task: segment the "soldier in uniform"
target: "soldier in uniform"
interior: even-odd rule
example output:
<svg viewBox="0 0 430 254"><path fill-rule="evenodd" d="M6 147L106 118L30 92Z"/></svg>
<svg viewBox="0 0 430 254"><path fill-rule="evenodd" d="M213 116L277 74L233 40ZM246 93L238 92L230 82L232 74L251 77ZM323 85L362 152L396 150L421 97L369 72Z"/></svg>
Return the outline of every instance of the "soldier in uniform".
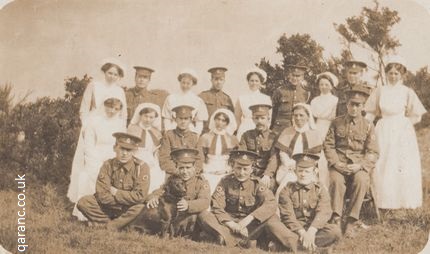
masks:
<svg viewBox="0 0 430 254"><path fill-rule="evenodd" d="M252 112L253 118L256 128L251 130L246 131L242 136L239 145L239 149L252 151L258 154L258 158L254 166L254 175L260 177L261 177L261 183L267 187L273 189L274 187L274 178L273 173L267 172L266 171L267 166L273 150L272 147L275 141L276 137L275 132L269 129L270 123L270 113L271 105L261 104L249 106L249 108Z"/></svg>
<svg viewBox="0 0 430 254"><path fill-rule="evenodd" d="M141 140L140 138L126 133L114 133L113 136L117 139L114 148L117 157L105 161L100 170L96 184L96 194L82 197L77 203L77 207L88 220L90 224L107 224L107 228L119 230L126 226L137 217L140 211L144 206L143 202L147 196L149 187L149 167L143 162L133 157L133 153L137 150L138 144Z"/></svg>
<svg viewBox="0 0 430 254"><path fill-rule="evenodd" d="M370 182L369 174L375 166L378 156L378 149L373 124L366 120L361 114L366 100L369 94L367 88L357 85L347 92L349 98L347 106L348 114L337 118L332 123L330 127L324 143L324 151L328 162L329 170L329 191L331 198L331 203L333 212L331 221L337 224L340 224L344 206L345 193L349 193L349 202L345 209L344 220L346 224L345 229L345 236L350 238L354 236L361 208L365 195L369 188Z"/></svg>
<svg viewBox="0 0 430 254"><path fill-rule="evenodd" d="M352 89L353 86L358 85L366 86L362 80L363 75L367 67L367 64L361 61L354 60L350 60L345 63L346 71L346 80L333 89L334 95L338 97L338 103L336 109L336 116L342 116L347 114L347 109L348 97L347 92ZM370 95L370 88L369 93Z"/></svg>
<svg viewBox="0 0 430 254"><path fill-rule="evenodd" d="M307 103L310 96L310 92L306 90L304 84L305 84L304 75L308 68L302 64L298 65L287 65L287 80L273 92L272 99L273 104L271 128L275 133L279 134L284 128L292 126L292 112L293 106L297 103Z"/></svg>
<svg viewBox="0 0 430 254"><path fill-rule="evenodd" d="M295 251L298 237L283 225L276 214L276 209L277 205L272 192L263 185L259 183L259 179L252 177L252 165L258 156L256 153L244 150L235 150L230 153L233 169L233 173L224 177L218 185L212 197L211 203L212 207L211 211L204 211L199 216L199 222L202 229L216 239L217 243L222 245L233 246L240 245L246 247L253 245L263 232L268 232L270 237L275 237L273 238Z"/></svg>
<svg viewBox="0 0 430 254"><path fill-rule="evenodd" d="M190 126L192 119L192 112L194 109L193 107L186 105L178 106L172 109L172 111L175 112L175 121L177 125L175 129L166 131L161 141L159 153L159 157L160 165L161 169L166 172L166 178L173 174L177 173L177 169L175 163L171 159L170 155L173 150L181 148L193 148L199 150L199 154L198 159L196 162L196 167L199 174L202 170L203 166L204 157L202 149L198 145L199 135L196 133L190 130Z"/></svg>
<svg viewBox="0 0 430 254"><path fill-rule="evenodd" d="M185 183L186 193L185 197L177 203L178 214L175 219L174 232L173 232L175 236L191 237L193 233L196 220L199 213L209 208L210 202L210 190L208 181L196 171L195 163L199 158L199 150L188 148L181 148L183 149L178 149L171 152L171 156L175 162L178 174ZM164 192L164 188L160 188L152 193L148 199L147 206L149 208L154 208L158 206L160 198ZM141 224L145 224L145 221L138 220L133 223L135 227L143 226Z"/></svg>
<svg viewBox="0 0 430 254"><path fill-rule="evenodd" d="M306 153L293 154L293 158L296 162L296 167L295 172L297 176L297 182L290 182L281 190L279 198L279 205L281 221L292 231L298 235L303 247L308 250L314 250L318 247L326 247L337 241L341 236L341 231L339 225L327 224L331 217L332 211L330 205L330 198L326 188L314 180L317 178L317 164L319 157L318 155Z"/></svg>
<svg viewBox="0 0 430 254"><path fill-rule="evenodd" d="M229 95L225 93L222 89L225 82L225 73L228 69L224 67L213 67L208 70L209 73L211 73L211 81L212 85L211 89L201 92L198 96L206 103L209 119L217 109L226 108L234 113L234 107L231 99ZM203 133L209 132L209 121L205 121L204 126Z"/></svg>
<svg viewBox="0 0 430 254"><path fill-rule="evenodd" d="M125 93L127 105L127 115L128 117L127 122L128 125L135 111L136 107L140 104L145 102L149 103L153 103L157 105L161 108L168 94L160 91L153 90L149 90L148 86L151 80L151 76L154 70L150 68L141 66L133 66L136 71L135 78L135 87L127 89Z"/></svg>

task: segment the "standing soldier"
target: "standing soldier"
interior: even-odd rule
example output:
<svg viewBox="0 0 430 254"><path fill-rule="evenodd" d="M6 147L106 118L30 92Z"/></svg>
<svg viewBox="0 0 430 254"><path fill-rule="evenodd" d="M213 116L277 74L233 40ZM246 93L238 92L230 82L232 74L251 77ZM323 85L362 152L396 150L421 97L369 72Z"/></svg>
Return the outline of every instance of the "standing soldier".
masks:
<svg viewBox="0 0 430 254"><path fill-rule="evenodd" d="M284 128L292 126L292 110L293 106L297 103L305 103L309 100L310 94L306 89L304 83L305 85L304 75L308 68L304 65L300 64L301 65L287 65L287 80L273 92L272 99L273 104L271 129L276 133L279 134Z"/></svg>
<svg viewBox="0 0 430 254"><path fill-rule="evenodd" d="M209 119L217 109L226 108L234 113L234 107L230 96L223 91L223 86L225 82L225 73L228 69L224 67L213 67L208 70L209 73L211 73L211 81L212 85L211 89L201 92L199 95L205 103L207 107ZM209 132L209 121L205 121L204 126L203 133Z"/></svg>
<svg viewBox="0 0 430 254"><path fill-rule="evenodd" d="M199 135L196 133L190 130L190 127L192 119L192 112L194 109L193 107L186 105L181 105L183 106L178 106L172 109L175 114L176 129L166 131L161 141L159 153L159 157L160 165L161 169L165 171L166 175L166 179L173 174L178 174L177 169L175 164L170 155L172 151L181 148L193 148L199 150L199 155L196 164L197 172L201 173L203 166L203 158L204 158L202 149L198 145Z"/></svg>
<svg viewBox="0 0 430 254"><path fill-rule="evenodd" d="M338 97L338 103L336 109L336 116L342 116L347 114L347 110L348 96L347 94L349 90L351 90L353 86L358 85L367 86L362 79L365 71L367 67L367 64L361 61L354 60L350 60L345 63L346 71L346 80L345 80L333 89L334 95ZM370 88L369 91L370 93Z"/></svg>
<svg viewBox="0 0 430 254"><path fill-rule="evenodd" d="M249 106L249 108L252 112L253 120L257 128L250 130L246 131L242 136L239 145L239 149L244 150L252 151L258 154L258 157L254 166L254 175L260 177L261 177L261 183L267 188L274 189L274 172L266 172L267 165L270 158L272 154L270 153L273 151L272 147L275 141L276 137L275 132L269 129L270 123L270 113L271 105L261 104Z"/></svg>
<svg viewBox="0 0 430 254"><path fill-rule="evenodd" d="M232 162L233 173L224 177L218 185L212 197L211 203L212 207L211 211L204 211L199 216L199 221L202 229L213 237L217 239L218 244L225 245L231 247L238 245L248 247L253 243L265 232L269 233L268 238L273 237L285 246L295 250L298 237L283 226L276 214L277 205L272 192L263 185L259 184L259 179L251 176L253 171L252 166L257 157L256 153L244 150L235 150L230 153L230 157Z"/></svg>
<svg viewBox="0 0 430 254"><path fill-rule="evenodd" d="M88 220L90 224L107 224L107 228L119 230L123 228L136 218L141 210L144 206L143 202L147 196L149 187L149 167L143 162L132 156L141 142L141 138L125 133L114 133L113 135L116 139L114 150L116 154L115 158L105 161L100 170L96 184L96 194L82 197L77 203L77 207Z"/></svg>
<svg viewBox="0 0 430 254"><path fill-rule="evenodd" d="M341 231L339 226L332 224L328 224L332 211L330 205L330 198L325 186L319 184L317 180L317 162L320 156L313 154L305 153L293 154L293 158L296 162L295 172L297 176L297 181L288 183L281 191L279 197L279 205L281 221L292 231L298 235L302 245L305 249L314 250L318 247L326 247L337 241L341 236Z"/></svg>
<svg viewBox="0 0 430 254"><path fill-rule="evenodd" d="M127 89L125 93L127 104L127 115L128 117L127 122L128 125L132 117L137 106L142 103L153 103L157 105L161 108L168 94L169 93L159 90L149 90L148 86L151 80L151 76L154 70L150 68L141 66L133 66L136 71L135 78L135 87Z"/></svg>
<svg viewBox="0 0 430 254"><path fill-rule="evenodd" d="M337 224L340 224L344 206L345 193L350 193L349 198L350 200L345 210L344 219L346 223L345 232L345 237L353 237L355 233L355 228L358 224L359 216L362 205L365 195L369 188L370 184L370 179L369 175L374 167L378 157L378 151L373 124L367 121L361 114L366 100L369 95L366 87L360 86L355 86L346 93L349 97L347 105L347 114L337 118L333 121L330 127L324 143L324 151L328 162L329 170L329 190L331 198L331 204L333 212L331 221Z"/></svg>

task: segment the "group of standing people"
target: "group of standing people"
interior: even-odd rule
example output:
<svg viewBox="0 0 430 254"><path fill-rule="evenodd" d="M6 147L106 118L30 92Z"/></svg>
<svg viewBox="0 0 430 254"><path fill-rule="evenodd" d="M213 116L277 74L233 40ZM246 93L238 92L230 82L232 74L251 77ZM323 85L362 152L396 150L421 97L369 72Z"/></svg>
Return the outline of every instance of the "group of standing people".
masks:
<svg viewBox="0 0 430 254"><path fill-rule="evenodd" d="M117 205L133 206L133 211L124 212L129 216L115 227L120 228L132 222L134 216L145 206L156 207L163 183L172 175L179 175L187 182L193 180L186 200L178 204L178 210L198 215L200 228L216 238L217 242L229 245L238 243L237 235L251 240L259 238L262 228L258 224L264 224L274 237L271 246L278 245L294 250L299 237L304 247L327 246L339 238L335 226L343 226L346 237L353 237L364 197L372 183L377 207L383 209L414 208L422 205L420 156L413 124L419 122L425 110L414 91L403 84L406 66L403 60L395 55L386 62L387 85L373 89L361 80L367 66L364 62L352 60L345 64L346 79L341 83L333 73L325 72L318 75L316 82L320 94L311 100L310 93L304 83L304 75L308 68L303 64L287 66L285 78L270 98L260 91L267 78L265 71L255 67L246 72L248 91L239 96L235 105L223 89L227 68L218 66L210 69L212 88L197 95L191 89L199 82L195 71L189 68L178 74L180 93L168 95L148 88L154 69L135 65L135 87L125 90L117 84L124 75L124 67L115 60L109 60L101 68L106 80L90 83L84 93L80 111L82 127L73 163L68 198L77 204L73 212L78 219L93 222L106 222L116 218L125 210ZM104 205L114 205L116 212L106 217ZM138 167L131 180L126 175ZM209 206L210 192L212 196L211 209L206 211ZM132 191L126 199L124 191ZM374 128L374 119L380 119ZM277 221L276 209L281 220ZM350 202L344 204L346 196Z"/></svg>

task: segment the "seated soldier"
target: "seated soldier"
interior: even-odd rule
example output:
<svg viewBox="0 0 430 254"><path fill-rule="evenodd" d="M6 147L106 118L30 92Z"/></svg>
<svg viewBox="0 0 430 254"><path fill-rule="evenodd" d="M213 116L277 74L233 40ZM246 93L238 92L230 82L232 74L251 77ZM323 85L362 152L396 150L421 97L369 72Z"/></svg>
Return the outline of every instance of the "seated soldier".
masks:
<svg viewBox="0 0 430 254"><path fill-rule="evenodd" d="M272 149L276 139L276 133L269 129L270 125L270 113L271 105L265 104L258 104L248 107L252 112L252 118L256 128L246 131L242 136L239 145L239 149L252 151L258 154L258 158L254 166L254 175L255 175L261 178L261 183L266 187L274 190L275 188L274 172L270 172L266 170L270 158L273 154Z"/></svg>
<svg viewBox="0 0 430 254"><path fill-rule="evenodd" d="M99 224L107 224L107 228L119 230L126 226L133 220L134 220L144 206L143 202L147 196L149 185L149 167L144 163L132 156L133 155L142 139L126 133L114 133L113 135L116 139L114 150L116 154L115 158L105 161L100 170L96 184L96 194L82 197L77 203L77 207L88 220L90 225Z"/></svg>
<svg viewBox="0 0 430 254"><path fill-rule="evenodd" d="M331 124L324 143L324 151L328 162L329 170L329 191L331 198L331 204L333 212L331 221L339 225L344 211L345 231L345 237L354 237L356 229L358 225L359 215L365 195L369 188L370 182L370 178L369 174L374 167L378 157L378 148L373 124L367 121L362 115L364 104L368 96L368 88L358 85L347 92L348 96L347 111L346 115L336 118ZM349 193L349 197L350 201L344 210L345 193Z"/></svg>
<svg viewBox="0 0 430 254"><path fill-rule="evenodd" d="M174 236L192 237L196 220L199 213L209 208L210 202L210 190L208 181L204 179L204 177L196 174L196 169L195 164L199 157L199 151L195 149L184 148L182 149L178 149L171 152L171 157L175 162L178 176L185 182L186 195L177 203L177 211L179 212L175 219L175 223L174 228L176 232L173 232ZM151 193L146 206L149 208L155 208L158 206L160 197L163 195L164 189L163 187Z"/></svg>
<svg viewBox="0 0 430 254"><path fill-rule="evenodd" d="M277 205L272 192L262 184L260 184L258 178L251 177L253 169L252 165L258 157L256 153L244 150L233 150L230 154L233 165L233 173L224 177L218 185L212 197L212 210L202 212L199 216L199 222L201 229L216 239L217 243L231 247L239 244L244 247L248 247L252 244L253 245L263 232L268 232L285 246L295 250L298 237L290 231L287 230L276 215L276 209Z"/></svg>
<svg viewBox="0 0 430 254"><path fill-rule="evenodd" d="M293 155L293 159L297 162L295 172L297 176L297 182L290 182L281 190L279 198L279 205L281 221L292 231L298 235L303 248L310 250L314 250L318 247L326 247L332 244L341 237L341 231L339 225L328 224L332 211L330 205L329 195L325 187L315 181L317 174L317 162L320 156L312 154L301 153Z"/></svg>
<svg viewBox="0 0 430 254"><path fill-rule="evenodd" d="M204 158L202 149L198 147L199 135L196 133L190 130L190 125L192 121L192 112L195 108L185 105L178 106L172 109L175 114L174 118L177 125L175 129L166 131L162 139L161 140L161 144L159 152L159 157L160 165L161 169L166 172L166 179L171 175L177 173L177 169L174 162L170 158L170 154L173 150L181 148L193 148L199 150L199 154L195 164L197 172L201 173L203 165L203 158Z"/></svg>

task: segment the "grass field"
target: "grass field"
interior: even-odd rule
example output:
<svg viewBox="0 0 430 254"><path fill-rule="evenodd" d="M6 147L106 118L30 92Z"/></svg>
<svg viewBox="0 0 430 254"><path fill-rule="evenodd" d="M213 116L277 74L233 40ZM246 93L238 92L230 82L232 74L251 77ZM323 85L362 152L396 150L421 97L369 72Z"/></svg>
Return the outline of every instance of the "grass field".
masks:
<svg viewBox="0 0 430 254"><path fill-rule="evenodd" d="M112 232L99 229L89 228L73 220L70 215L72 206L65 198L66 186L33 186L28 179L26 183L25 230L25 239L28 246L27 253L259 253L263 252L257 249L245 250L237 248L227 248L205 243L198 243L187 240L179 239L163 240L156 237L144 236L134 232ZM430 129L423 129L417 132L423 164L424 207L416 210L401 210L384 215L384 223L372 224L370 228L361 230L358 236L353 240L342 239L334 249L334 253L398 253L403 254L420 252L427 241L430 228L430 137ZM18 200L16 190L0 191L0 245L13 253L17 252L17 224L19 208L17 204Z"/></svg>

